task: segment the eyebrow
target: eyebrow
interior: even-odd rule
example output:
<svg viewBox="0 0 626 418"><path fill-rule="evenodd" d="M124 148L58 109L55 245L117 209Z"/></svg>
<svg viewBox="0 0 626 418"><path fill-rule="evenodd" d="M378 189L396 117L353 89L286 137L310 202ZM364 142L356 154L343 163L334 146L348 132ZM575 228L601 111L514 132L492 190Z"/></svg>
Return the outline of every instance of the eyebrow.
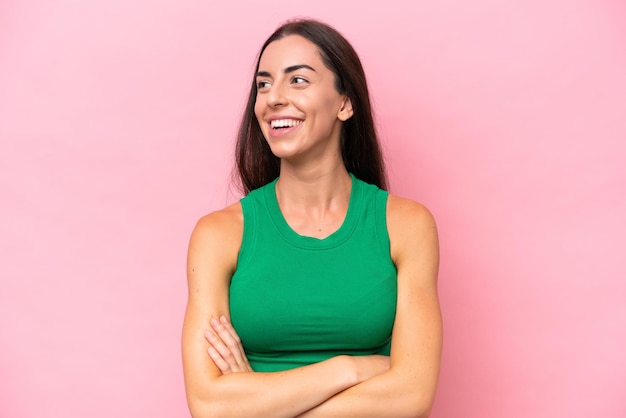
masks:
<svg viewBox="0 0 626 418"><path fill-rule="evenodd" d="M308 69L315 72L315 69L308 65L304 64L298 64L300 65L295 65L287 67L282 71L286 74L296 71L300 69ZM258 77L271 77L270 73L266 71L258 71L256 75Z"/></svg>

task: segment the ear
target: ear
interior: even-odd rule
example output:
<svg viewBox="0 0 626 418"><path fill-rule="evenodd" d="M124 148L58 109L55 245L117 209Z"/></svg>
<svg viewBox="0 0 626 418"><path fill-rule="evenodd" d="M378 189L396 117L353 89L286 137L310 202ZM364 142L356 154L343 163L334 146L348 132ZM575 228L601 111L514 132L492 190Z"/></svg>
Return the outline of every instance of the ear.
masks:
<svg viewBox="0 0 626 418"><path fill-rule="evenodd" d="M344 122L350 118L353 114L353 109L351 101L349 97L345 96L344 100L340 109L339 110L338 115L338 119Z"/></svg>

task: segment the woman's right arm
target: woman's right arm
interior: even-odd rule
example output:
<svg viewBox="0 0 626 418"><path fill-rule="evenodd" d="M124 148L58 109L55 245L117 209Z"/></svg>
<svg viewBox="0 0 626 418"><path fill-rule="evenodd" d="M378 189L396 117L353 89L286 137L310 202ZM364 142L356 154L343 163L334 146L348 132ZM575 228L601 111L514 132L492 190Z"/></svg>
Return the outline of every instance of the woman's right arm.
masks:
<svg viewBox="0 0 626 418"><path fill-rule="evenodd" d="M210 319L229 315L228 295L230 279L234 271L241 242L243 223L240 204L236 204L206 216L199 221L191 235L187 264L188 286L189 293L183 328L182 341L183 368L188 404L193 418L216 417L294 417L322 403L334 395L368 378L385 371L382 362L341 356L308 366L281 372L269 373L242 372L223 375L208 354L209 345L205 335L210 329Z"/></svg>

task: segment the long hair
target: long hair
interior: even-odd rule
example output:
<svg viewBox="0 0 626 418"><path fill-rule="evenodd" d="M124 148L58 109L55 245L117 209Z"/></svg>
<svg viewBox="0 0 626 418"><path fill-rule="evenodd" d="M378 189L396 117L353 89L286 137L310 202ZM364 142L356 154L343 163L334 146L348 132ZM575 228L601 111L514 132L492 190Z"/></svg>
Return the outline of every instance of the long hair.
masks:
<svg viewBox="0 0 626 418"><path fill-rule="evenodd" d="M353 47L337 30L319 21L308 19L299 19L290 21L279 27L265 42L259 52L256 65L255 74L258 70L261 56L270 43L290 35L302 36L316 45L324 63L334 75L336 90L350 99L353 107L353 115L343 123L340 141L342 158L347 170L361 180L386 190L387 185L383 157L374 123L367 83L361 62ZM254 112L257 90L256 82L253 77L246 107L242 119L236 146L236 169L244 194L269 183L279 175L280 159L273 154L263 135Z"/></svg>

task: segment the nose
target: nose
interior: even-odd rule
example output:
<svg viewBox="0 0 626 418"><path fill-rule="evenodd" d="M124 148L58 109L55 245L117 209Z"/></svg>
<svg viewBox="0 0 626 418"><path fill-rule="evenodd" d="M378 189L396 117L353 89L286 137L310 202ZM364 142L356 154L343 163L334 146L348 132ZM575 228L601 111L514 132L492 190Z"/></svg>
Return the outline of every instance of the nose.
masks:
<svg viewBox="0 0 626 418"><path fill-rule="evenodd" d="M279 107L287 103L287 99L286 94L282 85L282 83L274 83L271 87L267 95L267 106L274 108Z"/></svg>

